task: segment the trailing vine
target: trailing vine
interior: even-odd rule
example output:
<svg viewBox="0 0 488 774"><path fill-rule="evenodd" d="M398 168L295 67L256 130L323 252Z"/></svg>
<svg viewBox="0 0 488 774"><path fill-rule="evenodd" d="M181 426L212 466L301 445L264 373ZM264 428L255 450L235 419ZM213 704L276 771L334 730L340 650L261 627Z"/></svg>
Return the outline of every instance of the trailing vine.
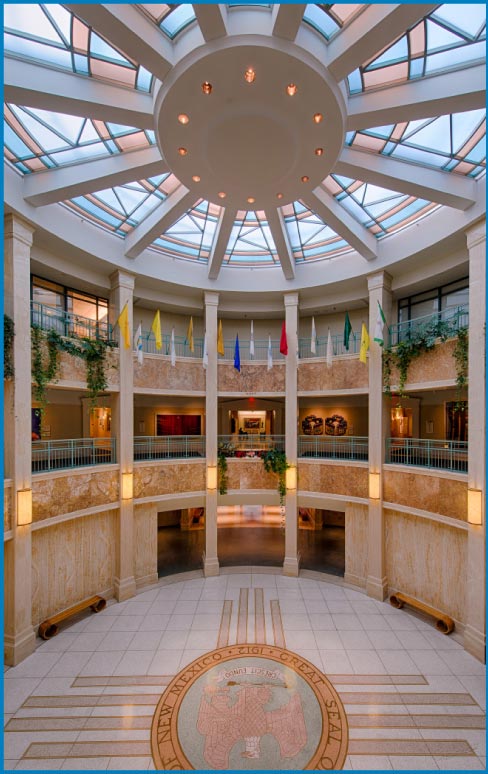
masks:
<svg viewBox="0 0 488 774"><path fill-rule="evenodd" d="M228 482L228 470L227 457L223 451L218 451L218 473L219 493L224 496L227 492Z"/></svg>
<svg viewBox="0 0 488 774"><path fill-rule="evenodd" d="M280 506L284 508L284 500L286 493L286 484L285 475L286 471L290 466L287 461L285 452L272 448L267 451L263 456L263 461L266 472L272 472L278 475L278 490Z"/></svg>
<svg viewBox="0 0 488 774"><path fill-rule="evenodd" d="M42 329L36 325L32 325L32 364L33 396L40 404L41 412L47 404L47 385L55 380L58 368L57 348L56 344L49 335L55 332L49 331L47 338L47 359L44 354L43 345L45 338Z"/></svg>
<svg viewBox="0 0 488 774"><path fill-rule="evenodd" d="M12 379L14 375L13 348L13 342L15 334L14 321L6 314L4 314L4 379Z"/></svg>
<svg viewBox="0 0 488 774"><path fill-rule="evenodd" d="M457 403L457 408L464 410L466 406L466 402L461 399L462 391L466 388L468 381L468 364L469 342L468 327L463 327L458 330L457 340L453 352L453 356L455 361L456 371Z"/></svg>

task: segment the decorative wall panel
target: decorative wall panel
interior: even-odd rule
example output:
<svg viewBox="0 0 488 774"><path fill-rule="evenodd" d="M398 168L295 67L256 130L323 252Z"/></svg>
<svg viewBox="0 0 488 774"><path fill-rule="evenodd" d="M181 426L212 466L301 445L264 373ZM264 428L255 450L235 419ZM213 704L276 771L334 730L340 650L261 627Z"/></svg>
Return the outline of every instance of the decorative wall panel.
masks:
<svg viewBox="0 0 488 774"><path fill-rule="evenodd" d="M134 389L141 388L169 390L179 390L185 393L193 391L205 391L205 371L202 366L201 360L177 360L176 365L173 367L168 359L156 356L145 355L142 366L134 358Z"/></svg>
<svg viewBox="0 0 488 774"><path fill-rule="evenodd" d="M58 473L42 474L33 477L33 521L37 522L51 517L69 513L91 507L110 504L118 501L119 493L118 470L91 470L65 471L65 474Z"/></svg>
<svg viewBox="0 0 488 774"><path fill-rule="evenodd" d="M361 587L366 585L368 554L368 506L354 503L347 505L345 513L345 580Z"/></svg>
<svg viewBox="0 0 488 774"><path fill-rule="evenodd" d="M368 366L360 362L358 356L341 359L334 359L331 368L325 362L305 361L300 361L298 371L298 392L311 392L350 389L368 389Z"/></svg>
<svg viewBox="0 0 488 774"><path fill-rule="evenodd" d="M177 462L161 462L154 464L135 464L134 469L134 499L180 492L192 492L205 490L205 473L206 467L204 462L195 463Z"/></svg>
<svg viewBox="0 0 488 774"><path fill-rule="evenodd" d="M285 364L274 364L271 370L267 370L267 364L250 364L246 363L241 365L241 371L239 372L230 364L219 363L218 368L218 392L231 392L255 394L264 393L276 393L285 391Z"/></svg>
<svg viewBox="0 0 488 774"><path fill-rule="evenodd" d="M228 461L228 490L265 489L277 490L278 478L276 474L265 472L263 461L260 459L236 459L230 458Z"/></svg>
<svg viewBox="0 0 488 774"><path fill-rule="evenodd" d="M151 504L134 505L134 534L135 556L135 574L136 582L141 579L153 576L157 577L157 532L158 528L157 519L157 508Z"/></svg>
<svg viewBox="0 0 488 774"><path fill-rule="evenodd" d="M298 464L298 489L302 491L319 492L342 495L348 497L355 497L368 498L368 472L367 465L361 467L354 465L333 464L329 461L319 462L305 462L300 460Z"/></svg>
<svg viewBox="0 0 488 774"><path fill-rule="evenodd" d="M425 474L405 471L403 472L384 469L383 498L385 502L399 504L465 521L467 520L467 482L454 480L434 474Z"/></svg>
<svg viewBox="0 0 488 774"><path fill-rule="evenodd" d="M57 376L57 381L62 381L77 382L83 385L86 385L86 366L85 361L78 357L75 357L64 352L58 352L58 360L59 366ZM106 355L106 366L105 371L109 388L118 386L119 382L119 378L118 361L119 363L118 349L108 349Z"/></svg>
<svg viewBox="0 0 488 774"><path fill-rule="evenodd" d="M448 380L454 383L456 379L456 374L455 363L452 353L456 343L455 339L438 343L433 350L422 354L417 358L412 361L408 369L407 380L407 384L417 384L427 382L435 382ZM392 368L391 379L392 388L399 383L399 378L397 368Z"/></svg>

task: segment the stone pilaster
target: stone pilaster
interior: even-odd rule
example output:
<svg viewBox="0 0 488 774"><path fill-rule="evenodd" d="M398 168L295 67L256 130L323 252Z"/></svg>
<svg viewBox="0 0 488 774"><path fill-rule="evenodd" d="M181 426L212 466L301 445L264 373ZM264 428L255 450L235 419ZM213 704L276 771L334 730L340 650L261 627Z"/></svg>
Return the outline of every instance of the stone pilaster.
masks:
<svg viewBox="0 0 488 774"><path fill-rule="evenodd" d="M217 314L219 299L218 293L212 292L205 292L205 326L208 356L208 363L206 371L206 458L207 466L217 466L218 437L218 390L217 359ZM217 550L217 489L210 491L207 487L206 496L204 576L213 576L219 574L219 566Z"/></svg>
<svg viewBox="0 0 488 774"><path fill-rule="evenodd" d="M298 342L297 338L298 322L298 293L289 293L284 296L286 332L287 336L288 354L286 358L285 393L285 449L287 460L290 465L297 466L297 415L298 411L297 394ZM299 560L297 546L298 534L297 489L287 490L286 499L285 548L285 555L283 567L283 574L291 576L297 576L299 571Z"/></svg>

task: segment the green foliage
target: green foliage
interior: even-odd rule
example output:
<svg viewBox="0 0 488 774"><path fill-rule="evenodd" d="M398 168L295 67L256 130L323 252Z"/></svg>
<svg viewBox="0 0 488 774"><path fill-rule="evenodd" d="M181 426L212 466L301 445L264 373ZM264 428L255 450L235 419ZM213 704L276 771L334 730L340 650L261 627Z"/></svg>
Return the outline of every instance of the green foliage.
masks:
<svg viewBox="0 0 488 774"><path fill-rule="evenodd" d="M35 400L39 401L41 410L44 410L47 403L47 388L49 383L55 381L58 368L57 347L55 342L49 336L45 337L40 327L36 325L32 325L32 335L31 339L32 343L32 366L33 396ZM45 357L43 343L47 340L47 357Z"/></svg>
<svg viewBox="0 0 488 774"><path fill-rule="evenodd" d="M4 314L4 379L12 379L14 376L13 349L13 342L15 334L14 321L6 314Z"/></svg>
<svg viewBox="0 0 488 774"><path fill-rule="evenodd" d="M285 475L286 471L290 466L287 461L285 452L279 450L275 448L270 448L263 456L263 461L266 472L272 472L278 475L278 492L280 500L280 506L284 506L284 500L286 493L286 482Z"/></svg>
<svg viewBox="0 0 488 774"><path fill-rule="evenodd" d="M227 492L228 484L228 469L227 458L225 453L219 449L218 456L218 477L219 493L224 496Z"/></svg>
<svg viewBox="0 0 488 774"><path fill-rule="evenodd" d="M453 355L456 367L456 381L458 398L458 402L460 402L461 391L467 386L468 380L468 360L469 344L468 327L463 327L459 329L456 344L453 351Z"/></svg>

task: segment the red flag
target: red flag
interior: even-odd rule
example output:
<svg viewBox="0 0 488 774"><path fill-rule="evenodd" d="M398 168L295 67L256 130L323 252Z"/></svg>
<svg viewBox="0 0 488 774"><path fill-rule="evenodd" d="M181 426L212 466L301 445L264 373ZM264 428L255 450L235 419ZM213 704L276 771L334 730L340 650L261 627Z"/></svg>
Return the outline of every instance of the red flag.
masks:
<svg viewBox="0 0 488 774"><path fill-rule="evenodd" d="M285 321L284 323L283 321L282 328L280 342L280 353L281 353L286 356L288 354L288 350Z"/></svg>

